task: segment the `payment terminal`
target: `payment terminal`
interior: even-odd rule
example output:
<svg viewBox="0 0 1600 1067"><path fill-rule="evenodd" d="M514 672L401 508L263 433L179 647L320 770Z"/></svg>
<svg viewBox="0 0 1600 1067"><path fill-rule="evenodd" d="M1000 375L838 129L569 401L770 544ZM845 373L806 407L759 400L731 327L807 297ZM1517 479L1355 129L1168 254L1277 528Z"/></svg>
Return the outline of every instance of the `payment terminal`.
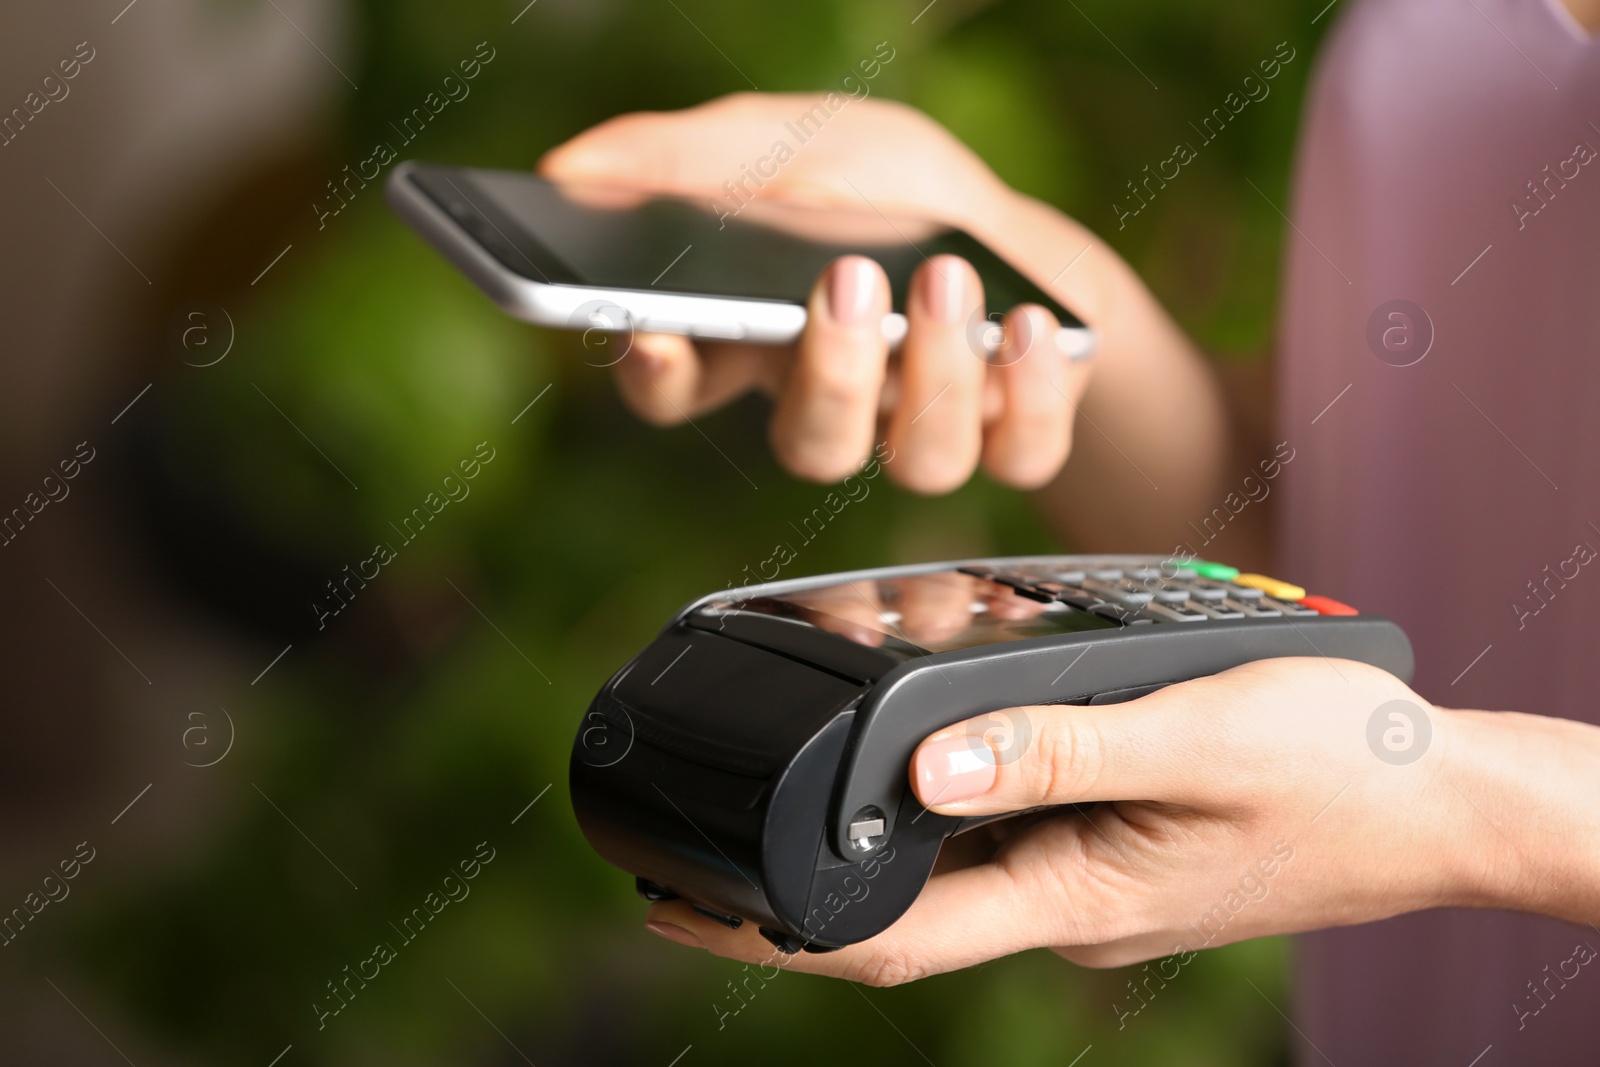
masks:
<svg viewBox="0 0 1600 1067"><path fill-rule="evenodd" d="M750 921L782 952L828 951L876 936L906 911L928 878L944 838L994 818L965 819L928 812L909 787L908 763L920 740L940 728L999 709L1036 704L1110 705L1259 659L1311 655L1364 661L1408 681L1414 665L1409 640L1396 624L1286 582L1208 561L1147 556L1049 556L957 561L827 575L719 591L693 601L600 690L580 725L570 764L571 797L583 833L602 857L631 875L647 899L684 898L703 914L734 927Z"/></svg>

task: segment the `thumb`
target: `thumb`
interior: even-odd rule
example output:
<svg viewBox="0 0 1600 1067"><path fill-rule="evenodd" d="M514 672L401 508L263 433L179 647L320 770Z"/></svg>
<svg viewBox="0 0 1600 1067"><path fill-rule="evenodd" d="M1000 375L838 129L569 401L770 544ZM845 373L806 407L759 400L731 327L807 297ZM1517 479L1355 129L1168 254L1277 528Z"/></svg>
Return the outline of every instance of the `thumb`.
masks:
<svg viewBox="0 0 1600 1067"><path fill-rule="evenodd" d="M1011 708L970 719L934 733L920 744L911 761L911 784L922 803L938 813L965 816L996 814L1043 806L1097 801L1136 800L1193 804L1213 795L1209 783L1221 761L1207 754L1211 745L1194 706L1195 684L1185 682L1131 702L1102 706L1048 705Z"/></svg>

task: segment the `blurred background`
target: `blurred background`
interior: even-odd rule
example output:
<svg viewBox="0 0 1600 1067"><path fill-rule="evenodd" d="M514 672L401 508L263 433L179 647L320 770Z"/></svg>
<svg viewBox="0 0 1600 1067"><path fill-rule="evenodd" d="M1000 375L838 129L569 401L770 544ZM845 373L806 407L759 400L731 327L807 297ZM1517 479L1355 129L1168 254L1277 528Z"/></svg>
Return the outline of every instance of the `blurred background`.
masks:
<svg viewBox="0 0 1600 1067"><path fill-rule="evenodd" d="M1262 194L1282 205L1304 83L1322 30L1321 4L1082 0L807 0L757 7L734 0L75 0L10 7L0 18L0 113L13 112L0 155L3 194L0 509L27 508L0 551L4 599L1 914L23 908L0 948L0 1055L6 1063L329 1064L799 1064L839 1055L881 1064L1069 1064L1192 1064L1285 1064L1286 942L1258 942L1204 953L1133 1015L1129 971L1084 972L1043 951L883 992L788 973L736 1001L741 968L648 935L630 878L602 863L581 840L565 794L565 767L576 726L596 688L688 598L741 579L826 492L781 473L765 448L766 403L752 398L683 429L650 430L625 415L593 350L505 318L387 211L378 182L330 191L467 58L483 61L468 96L441 109L400 156L521 169L582 128L624 110L681 108L733 90L830 90L882 41L895 50L872 91L920 106L974 147L1006 179L1101 231L1215 355L1246 374L1270 343L1282 220ZM946 499L917 499L881 481L802 552L795 574L967 555L1059 550L1022 497L979 480ZM1127 183L1164 158L1283 41L1297 58L1149 207L1117 227ZM451 903L337 1014L331 989L463 860L488 855L466 899ZM478 455L482 473L345 606L328 591L465 459ZM60 463L92 454L68 482Z"/></svg>

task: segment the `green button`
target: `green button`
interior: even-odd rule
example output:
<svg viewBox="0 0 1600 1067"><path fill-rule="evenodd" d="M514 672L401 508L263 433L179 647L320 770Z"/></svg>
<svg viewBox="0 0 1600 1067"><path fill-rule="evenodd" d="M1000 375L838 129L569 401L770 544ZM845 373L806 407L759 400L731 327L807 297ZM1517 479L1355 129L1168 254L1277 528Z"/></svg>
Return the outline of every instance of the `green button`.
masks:
<svg viewBox="0 0 1600 1067"><path fill-rule="evenodd" d="M1239 575L1239 569L1223 564L1206 561L1196 560L1190 564L1199 576L1209 579L1224 581L1230 581Z"/></svg>

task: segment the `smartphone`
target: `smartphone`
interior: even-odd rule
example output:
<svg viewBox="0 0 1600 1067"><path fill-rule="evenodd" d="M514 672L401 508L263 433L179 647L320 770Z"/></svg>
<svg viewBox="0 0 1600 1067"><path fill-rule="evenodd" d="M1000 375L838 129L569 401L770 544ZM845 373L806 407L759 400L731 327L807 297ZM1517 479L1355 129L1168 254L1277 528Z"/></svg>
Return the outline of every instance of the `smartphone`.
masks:
<svg viewBox="0 0 1600 1067"><path fill-rule="evenodd" d="M888 216L864 204L861 211L726 199L717 201L649 194L616 187L551 182L530 173L407 162L397 165L386 185L391 207L510 315L530 322L581 331L677 333L699 338L781 344L796 341L805 326L807 297L822 268L842 254L859 253L880 262L890 282L893 309L882 325L887 342L896 346L906 334L905 306L912 273L929 257L947 253L965 257L982 279L990 315L975 314L967 332L975 351L993 352L1000 338L999 317L1018 303L1036 303L1052 311L1060 324L1056 345L1072 359L1092 354L1096 337L1075 315L974 237L955 227L925 219Z"/></svg>

